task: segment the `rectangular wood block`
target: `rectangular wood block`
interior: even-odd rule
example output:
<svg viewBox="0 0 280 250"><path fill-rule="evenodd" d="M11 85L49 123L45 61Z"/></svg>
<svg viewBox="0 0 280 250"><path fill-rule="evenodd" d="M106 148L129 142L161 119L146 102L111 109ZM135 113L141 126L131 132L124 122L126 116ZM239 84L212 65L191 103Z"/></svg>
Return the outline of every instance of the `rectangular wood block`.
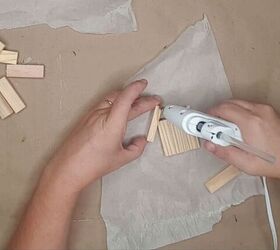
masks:
<svg viewBox="0 0 280 250"><path fill-rule="evenodd" d="M0 63L7 64L17 64L18 58L18 52L14 51L2 50L0 53Z"/></svg>
<svg viewBox="0 0 280 250"><path fill-rule="evenodd" d="M12 109L2 95L0 93L0 115L1 119L5 119L6 118L12 114L13 114L13 110Z"/></svg>
<svg viewBox="0 0 280 250"><path fill-rule="evenodd" d="M210 193L214 193L215 192L229 182L241 174L241 171L237 168L231 165L227 167L218 174L208 181L205 185Z"/></svg>
<svg viewBox="0 0 280 250"><path fill-rule="evenodd" d="M147 139L148 142L153 142L155 138L157 130L160 117L161 113L161 110L159 106L156 106L154 110L154 111L150 127L148 132Z"/></svg>
<svg viewBox="0 0 280 250"><path fill-rule="evenodd" d="M21 65L17 64L19 65L7 65L6 68L6 75L7 77L16 78L44 78L44 65Z"/></svg>
<svg viewBox="0 0 280 250"><path fill-rule="evenodd" d="M0 41L0 52L5 48L5 44Z"/></svg>
<svg viewBox="0 0 280 250"><path fill-rule="evenodd" d="M0 93L6 100L15 113L17 113L24 109L26 106L23 102L22 100L15 90L6 77L4 77L0 79Z"/></svg>
<svg viewBox="0 0 280 250"><path fill-rule="evenodd" d="M164 154L166 156L170 156L186 152L192 150L198 149L200 148L200 144L198 138L187 134L183 130L178 128L174 125L166 120L160 120L158 126L159 132L162 145Z"/></svg>

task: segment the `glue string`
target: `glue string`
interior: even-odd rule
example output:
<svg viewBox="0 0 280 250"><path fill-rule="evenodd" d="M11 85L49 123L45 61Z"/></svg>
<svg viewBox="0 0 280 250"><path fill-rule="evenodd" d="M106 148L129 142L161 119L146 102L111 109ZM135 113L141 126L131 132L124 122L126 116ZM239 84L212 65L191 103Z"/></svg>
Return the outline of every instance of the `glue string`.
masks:
<svg viewBox="0 0 280 250"><path fill-rule="evenodd" d="M262 178L264 187L265 197L266 208L269 222L270 227L272 235L273 240L274 250L277 250L278 248L278 242L276 229L274 220L272 210L269 194L268 188L267 186L266 177L263 176Z"/></svg>

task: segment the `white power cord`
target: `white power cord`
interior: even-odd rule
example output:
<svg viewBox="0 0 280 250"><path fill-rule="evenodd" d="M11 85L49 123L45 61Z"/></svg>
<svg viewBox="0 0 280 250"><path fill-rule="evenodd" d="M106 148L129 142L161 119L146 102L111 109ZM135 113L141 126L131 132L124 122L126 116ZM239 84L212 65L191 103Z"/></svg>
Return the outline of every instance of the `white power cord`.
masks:
<svg viewBox="0 0 280 250"><path fill-rule="evenodd" d="M265 197L266 208L269 222L270 227L272 235L273 240L274 250L277 250L278 248L278 242L276 229L274 220L272 210L269 194L268 188L267 186L266 177L262 177L264 187Z"/></svg>

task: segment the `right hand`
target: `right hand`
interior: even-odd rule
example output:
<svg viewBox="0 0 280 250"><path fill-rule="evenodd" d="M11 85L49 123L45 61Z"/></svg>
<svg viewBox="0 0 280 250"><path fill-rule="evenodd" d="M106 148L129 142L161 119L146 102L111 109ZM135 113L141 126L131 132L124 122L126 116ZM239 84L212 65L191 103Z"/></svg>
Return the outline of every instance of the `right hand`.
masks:
<svg viewBox="0 0 280 250"><path fill-rule="evenodd" d="M275 163L271 164L253 155L232 146L224 147L207 142L205 144L206 149L216 155L216 156L237 167L248 174L252 175L273 177L276 178L280 178L280 117L271 106L267 105L252 103L240 100L229 100L209 110L209 114L234 123L239 126L244 140L246 143L255 147L274 156L276 159Z"/></svg>

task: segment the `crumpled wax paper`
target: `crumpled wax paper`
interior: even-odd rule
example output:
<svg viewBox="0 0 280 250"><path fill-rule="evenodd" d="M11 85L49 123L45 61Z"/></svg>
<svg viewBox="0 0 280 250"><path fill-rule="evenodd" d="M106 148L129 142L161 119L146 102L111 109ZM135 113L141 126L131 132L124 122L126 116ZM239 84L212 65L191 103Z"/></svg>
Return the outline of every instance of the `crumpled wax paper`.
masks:
<svg viewBox="0 0 280 250"><path fill-rule="evenodd" d="M142 157L119 170L103 178L101 213L106 224L108 249L151 249L193 237L212 230L212 226L220 220L222 211L234 204L238 204L251 196L263 193L263 187L259 178L254 177L243 174L212 195L206 190L204 183L211 177L218 173L226 164L213 156L202 148L198 150L170 157L164 157L158 136L156 141L148 145ZM204 111L211 106L231 97L231 93L214 37L206 16L203 20L190 27L179 37L177 41L141 70L130 80L145 78L149 81L147 93L160 95L166 104L191 105L192 108ZM146 134L150 120L150 115L145 114L129 124L127 138L140 134Z"/></svg>
<svg viewBox="0 0 280 250"><path fill-rule="evenodd" d="M65 26L69 26L75 30L84 33L98 33L102 34L109 33L121 33L125 32L136 31L137 27L135 17L131 7L131 0L20 0L0 0L0 29L23 27L40 24L47 24L53 28L57 28Z"/></svg>

